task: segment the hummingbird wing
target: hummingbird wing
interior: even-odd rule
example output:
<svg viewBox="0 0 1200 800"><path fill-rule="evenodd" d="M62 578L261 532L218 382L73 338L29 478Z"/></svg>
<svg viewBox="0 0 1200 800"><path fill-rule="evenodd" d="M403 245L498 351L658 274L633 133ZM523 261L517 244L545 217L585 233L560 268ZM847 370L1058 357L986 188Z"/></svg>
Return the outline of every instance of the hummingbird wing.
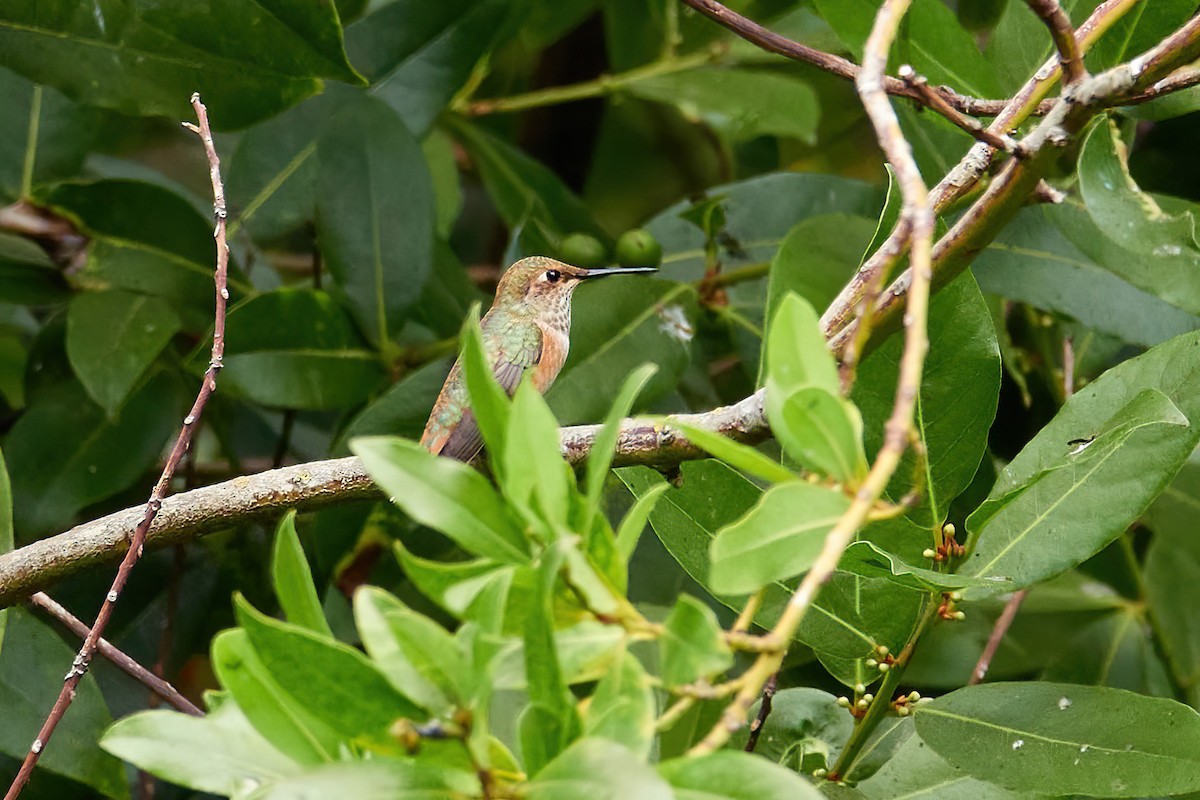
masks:
<svg viewBox="0 0 1200 800"><path fill-rule="evenodd" d="M422 442L435 454L466 462L472 461L483 448L482 435L469 405L460 359L454 365L432 414ZM541 330L536 325L508 326L502 331L490 331L484 318L485 352L493 368L493 376L510 397L515 391L525 371L534 367L541 361L543 350L543 338ZM439 421L447 416L447 410L451 421L448 425Z"/></svg>

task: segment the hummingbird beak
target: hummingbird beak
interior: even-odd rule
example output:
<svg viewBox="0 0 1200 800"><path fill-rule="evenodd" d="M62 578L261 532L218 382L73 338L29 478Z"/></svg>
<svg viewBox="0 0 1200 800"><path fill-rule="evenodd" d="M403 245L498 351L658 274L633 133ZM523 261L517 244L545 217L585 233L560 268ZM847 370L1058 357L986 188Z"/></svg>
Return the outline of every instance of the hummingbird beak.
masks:
<svg viewBox="0 0 1200 800"><path fill-rule="evenodd" d="M581 279L599 277L610 275L619 274L652 273L657 272L657 267L647 266L639 266L635 267L616 267L587 269L579 276Z"/></svg>

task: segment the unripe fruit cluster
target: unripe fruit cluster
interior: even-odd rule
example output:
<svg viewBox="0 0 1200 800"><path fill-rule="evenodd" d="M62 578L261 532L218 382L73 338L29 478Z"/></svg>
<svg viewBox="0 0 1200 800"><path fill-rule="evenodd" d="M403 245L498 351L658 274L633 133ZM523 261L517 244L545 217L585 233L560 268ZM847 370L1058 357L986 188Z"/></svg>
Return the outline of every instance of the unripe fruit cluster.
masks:
<svg viewBox="0 0 1200 800"><path fill-rule="evenodd" d="M658 266L662 260L662 247L649 231L639 228L625 231L617 240L612 254L617 264L624 267L641 266ZM587 233L575 232L564 237L560 242L558 256L564 262L584 268L600 267L612 263L609 251L599 239Z"/></svg>

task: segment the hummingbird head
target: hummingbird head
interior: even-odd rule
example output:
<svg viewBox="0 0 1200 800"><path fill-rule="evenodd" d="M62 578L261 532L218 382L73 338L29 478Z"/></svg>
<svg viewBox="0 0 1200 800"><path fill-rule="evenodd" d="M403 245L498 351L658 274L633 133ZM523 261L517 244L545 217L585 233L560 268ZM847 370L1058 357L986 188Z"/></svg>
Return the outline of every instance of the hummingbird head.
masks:
<svg viewBox="0 0 1200 800"><path fill-rule="evenodd" d="M535 314L558 315L565 314L569 321L570 299L576 287L584 280L614 274L655 272L656 267L620 267L587 269L570 265L548 257L534 256L519 260L509 267L501 278L496 292L496 304L515 309L525 309Z"/></svg>

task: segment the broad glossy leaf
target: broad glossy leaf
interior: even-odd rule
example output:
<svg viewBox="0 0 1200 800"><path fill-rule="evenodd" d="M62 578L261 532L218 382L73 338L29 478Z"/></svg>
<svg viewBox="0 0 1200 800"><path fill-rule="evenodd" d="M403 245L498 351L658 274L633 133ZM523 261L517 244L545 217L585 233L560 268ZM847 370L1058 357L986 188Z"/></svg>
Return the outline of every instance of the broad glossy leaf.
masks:
<svg viewBox="0 0 1200 800"><path fill-rule="evenodd" d="M719 674L733 665L732 653L723 638L723 631L714 613L707 605L688 595L682 595L664 621L662 634L659 639L660 659L660 677L667 686L678 686Z"/></svg>
<svg viewBox="0 0 1200 800"><path fill-rule="evenodd" d="M709 584L716 593L738 595L751 594L775 580L792 578L808 570L823 547L826 535L850 506L850 499L841 492L799 481L775 486L764 494L756 506L738 521L720 530L712 544Z"/></svg>
<svg viewBox="0 0 1200 800"><path fill-rule="evenodd" d="M354 761L317 767L292 776L272 781L261 789L247 796L248 800L324 800L336 796L354 797L358 800L422 800L468 796L479 789L479 778L475 774L413 759L403 761L383 758L367 761Z"/></svg>
<svg viewBox="0 0 1200 800"><path fill-rule="evenodd" d="M342 643L325 639L304 629L271 619L253 609L245 600L236 596L237 619L248 637L256 654L283 690L295 700L304 703L305 710L348 740L386 741L388 728L399 718L423 720L424 714L413 702L395 690L391 684L361 652Z"/></svg>
<svg viewBox="0 0 1200 800"><path fill-rule="evenodd" d="M222 378L229 387L257 403L273 407L320 410L344 408L360 402L379 387L385 379L385 368L378 355L366 347L348 316L325 292L302 289L281 289L254 297L230 311L227 324L227 347Z"/></svg>
<svg viewBox="0 0 1200 800"><path fill-rule="evenodd" d="M167 302L161 298L119 291L82 292L72 298L67 311L66 351L72 367L91 397L110 415L116 412L144 373L179 330L180 321Z"/></svg>
<svg viewBox="0 0 1200 800"><path fill-rule="evenodd" d="M607 241L607 234L600 228L579 198L570 191L552 171L505 141L472 124L451 115L445 122L448 131L468 152L479 171L489 197L511 230L532 223L537 227L546 244L556 246L558 238L575 231L584 231Z"/></svg>
<svg viewBox="0 0 1200 800"><path fill-rule="evenodd" d="M1100 232L1085 211L1068 202L1058 206L1041 205L1024 209L974 261L972 268L982 290L1074 318L1090 328L1117 336L1129 343L1151 346L1200 327L1199 317L1175 307L1156 296L1161 291L1166 297L1175 290L1168 282L1149 286L1141 282L1153 273L1148 261L1121 247ZM1137 280L1143 289L1127 282Z"/></svg>
<svg viewBox="0 0 1200 800"><path fill-rule="evenodd" d="M824 389L812 386L793 391L777 403L771 397L782 394L768 376L768 411L773 431L786 452L806 468L828 476L840 483L852 484L866 476L867 464L862 442L863 426L860 413L853 403ZM769 414L773 405L776 409L774 415Z"/></svg>
<svg viewBox="0 0 1200 800"><path fill-rule="evenodd" d="M1026 7L1010 2L987 43L986 56L1006 94L1014 92L1034 75L1035 71L1054 55L1056 51L1044 23ZM1060 4L1076 24L1081 23L1097 4L1095 0L1060 0Z"/></svg>
<svg viewBox="0 0 1200 800"><path fill-rule="evenodd" d="M378 100L362 98L341 108L323 127L318 142L317 209L317 231L322 250L334 279L352 306L361 325L377 344L388 340L403 327L406 312L419 296L432 264L434 200L429 170L419 144L395 112Z"/></svg>
<svg viewBox="0 0 1200 800"><path fill-rule="evenodd" d="M0 63L37 82L54 86L73 98L131 115L162 115L180 119L192 119L188 98L198 90L208 105L214 125L220 128L242 127L265 118L320 90L320 76L352 82L361 80L345 58L337 15L332 4L298 6L283 0L266 0L253 4L229 6L209 1L165 8L142 0L125 4L103 3L92 13L79 13L70 2L7 5L0 13Z"/></svg>
<svg viewBox="0 0 1200 800"><path fill-rule="evenodd" d="M525 796L530 800L671 800L675 797L669 785L634 753L621 745L600 738L585 738L578 741L533 776L527 787Z"/></svg>
<svg viewBox="0 0 1200 800"><path fill-rule="evenodd" d="M100 744L105 750L161 778L197 791L232 796L247 789L247 781L258 784L274 782L301 773L303 767L274 748L253 729L235 703L226 700L204 717L198 718L167 710L143 711L124 718L113 725L106 732Z"/></svg>
<svg viewBox="0 0 1200 800"><path fill-rule="evenodd" d="M130 488L154 465L181 418L183 399L179 385L165 375L159 375L133 394L114 417L109 417L90 400L80 383L60 383L39 394L13 426L4 443L13 480L15 526L25 537L67 527L78 510Z"/></svg>
<svg viewBox="0 0 1200 800"><path fill-rule="evenodd" d="M945 522L951 501L969 485L983 456L999 397L1001 370L999 348L991 316L972 276L963 275L932 297L928 325L929 344L915 415L916 429L926 449L921 505L907 516L927 529ZM852 398L863 414L867 452L876 452L882 443L885 422L893 410L903 339L895 335L860 364ZM914 488L915 457L910 449L904 456L889 487L888 495L897 501ZM899 551L908 558L928 546L928 539L919 539L912 548Z"/></svg>
<svg viewBox="0 0 1200 800"><path fill-rule="evenodd" d="M909 736L890 759L872 776L855 786L868 800L893 800L898 797L926 797L941 800L1035 800L1046 795L1029 792L1016 792L973 777L969 774L952 766L941 758L917 736Z"/></svg>
<svg viewBox="0 0 1200 800"><path fill-rule="evenodd" d="M799 389L812 387L837 395L840 389L836 363L821 332L818 315L810 303L798 295L790 294L782 298L771 322L771 334L767 342L768 385L776 386L779 396L775 402L781 407L786 398Z"/></svg>
<svg viewBox="0 0 1200 800"><path fill-rule="evenodd" d="M211 649L212 667L223 688L227 691L246 721L280 754L300 764L316 764L336 760L342 743L342 737L308 710L305 698L294 697L285 691L257 654L244 629L224 630L214 638Z"/></svg>
<svg viewBox="0 0 1200 800"><path fill-rule="evenodd" d="M1087 55L1085 65L1094 72L1113 67L1138 55L1154 46L1186 22L1194 13L1196 9L1188 0L1165 0L1133 8L1120 19L1092 48ZM1086 3L1079 11L1087 9Z"/></svg>
<svg viewBox="0 0 1200 800"><path fill-rule="evenodd" d="M0 752L19 760L26 755L61 687L64 665L70 665L74 652L53 629L20 608L7 609L7 621L0 661L0 708L4 709L5 724L0 726ZM79 684L71 714L65 716L57 729L53 747L46 747L38 763L39 767L87 785L108 797L129 798L123 766L114 758L100 751L95 745L112 719L94 677L87 674Z"/></svg>
<svg viewBox="0 0 1200 800"><path fill-rule="evenodd" d="M1008 583L1004 581L989 581L957 574L940 572L906 563L897 556L886 551L869 541L864 540L853 543L845 550L838 566L839 570L868 578L884 578L898 585L918 591L937 593L962 589L971 586L985 586L995 590L1003 589Z"/></svg>
<svg viewBox="0 0 1200 800"><path fill-rule="evenodd" d="M1146 557L1145 572L1147 598L1162 637L1165 654L1173 676L1193 705L1200 703L1200 620L1192 612L1191 591L1200 575L1200 549L1194 537L1195 509L1189 504L1186 508L1186 515L1178 520L1183 524L1169 526L1163 523L1161 509L1152 520L1158 519L1155 529L1156 536Z"/></svg>
<svg viewBox="0 0 1200 800"><path fill-rule="evenodd" d="M459 645L452 635L432 620L411 610L397 599L381 589L367 586L357 590L354 600L356 625L371 659L398 690L434 715L452 710L454 705L463 703L468 695L471 677Z"/></svg>
<svg viewBox="0 0 1200 800"><path fill-rule="evenodd" d="M92 241L80 279L142 294L158 296L168 301L188 332L205 334L211 326L214 302L215 249L211 219L203 216L186 198L159 185L126 179L102 179L93 181L61 183L38 193L36 199L75 221ZM230 266L229 289L234 302L250 288L235 263Z"/></svg>
<svg viewBox="0 0 1200 800"><path fill-rule="evenodd" d="M27 175L31 184L44 184L54 180L70 177L78 172L91 145L94 133L95 114L77 105L52 88L40 86L10 71L0 68L0 100L6 112L0 119L0 196L9 202L19 198Z"/></svg>
<svg viewBox="0 0 1200 800"><path fill-rule="evenodd" d="M998 97L999 90L992 68L986 61L970 35L961 26L952 11L938 0L916 0L906 15L901 33L892 49L894 63L911 65L934 85L947 84L962 92L979 97ZM817 0L816 7L844 44L861 60L865 42L880 4L880 0Z"/></svg>
<svg viewBox="0 0 1200 800"><path fill-rule="evenodd" d="M655 731L656 705L652 679L636 658L626 651L598 683L585 711L584 736L608 739L629 748L640 759L648 759L654 743Z"/></svg>
<svg viewBox="0 0 1200 800"><path fill-rule="evenodd" d="M295 525L295 510L287 512L276 528L271 565L272 579L276 596L289 622L319 634L334 638L324 613L307 559L299 540Z"/></svg>
<svg viewBox="0 0 1200 800"><path fill-rule="evenodd" d="M342 443L334 450L349 453L345 443L359 437L385 435L397 435L411 439L420 439L432 407L447 375L451 362L448 357L430 362L407 374L384 392L361 412L351 420L344 434L340 438Z"/></svg>
<svg viewBox="0 0 1200 800"><path fill-rule="evenodd" d="M839 177L809 173L780 172L711 188L706 196L721 198L726 217L724 233L719 244L723 268L727 270L771 261L787 235L802 220L820 215L843 213L875 218L884 198L876 187L862 182ZM662 275L677 280L698 280L705 274L704 233L680 215L694 205L690 200L676 204L660 213L645 226L662 245L665 254ZM840 285L831 287L835 293Z"/></svg>
<svg viewBox="0 0 1200 800"><path fill-rule="evenodd" d="M694 444L749 476L773 483L778 483L791 480L796 476L783 465L754 448L731 439L713 431L684 424L677 425Z"/></svg>
<svg viewBox="0 0 1200 800"><path fill-rule="evenodd" d="M1001 475L989 498L967 521L972 550L962 571L972 576L1010 578L1018 588L1064 571L1090 557L1124 531L1172 479L1200 439L1200 426L1190 424L1184 413L1159 390L1146 387L1106 420L1097 420L1065 441L1058 441L1052 425L1044 428ZM1035 458L1039 467L1031 475L1026 471Z"/></svg>
<svg viewBox="0 0 1200 800"><path fill-rule="evenodd" d="M571 351L561 374L545 397L563 425L602 420L616 399L623 379L646 362L656 364L657 370L638 396L638 406L646 406L661 398L673 389L690 360L696 311L694 290L690 286L655 280L642 276L607 278L579 289L574 302Z"/></svg>
<svg viewBox="0 0 1200 800"><path fill-rule="evenodd" d="M1134 608L1126 608L1105 616L1087 625L1071 638L1046 668L1040 678L1052 682L1107 686L1154 696L1173 696L1176 692L1166 667L1156 650L1156 642L1144 619ZM1162 637L1168 649L1174 636L1167 628ZM1186 556L1177 560L1186 562Z"/></svg>
<svg viewBox="0 0 1200 800"><path fill-rule="evenodd" d="M471 552L507 563L520 563L528 560L528 546L521 528L486 478L472 468L459 462L434 456L415 442L386 437L371 437L352 441L351 448L364 462L371 475L399 506L416 521L440 531Z"/></svg>
<svg viewBox="0 0 1200 800"><path fill-rule="evenodd" d="M678 800L707 800L718 797L733 800L819 800L822 796L818 790L794 772L755 755L729 751L721 751L699 757L677 759L659 764L658 771L671 785Z"/></svg>
<svg viewBox="0 0 1200 800"><path fill-rule="evenodd" d="M423 135L469 77L475 65L492 47L506 30L505 19L510 16L514 6L501 0L452 0L448 2L428 3L421 0L400 0L382 7L350 26L346 32L347 48L353 61L370 82L373 94L394 108L414 133Z"/></svg>
<svg viewBox="0 0 1200 800"><path fill-rule="evenodd" d="M794 137L813 145L820 111L815 91L805 82L777 73L736 68L703 68L655 76L628 84L627 90L636 96L677 106L685 116L706 122L726 131L734 140L766 135Z"/></svg>
<svg viewBox="0 0 1200 800"><path fill-rule="evenodd" d="M35 305L51 304L69 297L67 286L62 274L49 258L43 249L33 242L22 237L0 233L0 295L9 303Z"/></svg>
<svg viewBox="0 0 1200 800"><path fill-rule="evenodd" d="M755 753L788 768L809 773L814 769L831 767L853 727L853 719L837 703L834 695L811 687L795 687L779 690L773 699L771 711L762 728ZM749 733L744 729L733 736L732 744L743 748ZM757 703L750 711L751 719L759 712Z"/></svg>
<svg viewBox="0 0 1200 800"><path fill-rule="evenodd" d="M1017 790L1112 797L1140 797L1200 790L1200 718L1195 711L1172 700L1147 697L1116 689L1036 682L987 684L963 688L916 708L915 720L918 736L948 763L972 775Z"/></svg>

